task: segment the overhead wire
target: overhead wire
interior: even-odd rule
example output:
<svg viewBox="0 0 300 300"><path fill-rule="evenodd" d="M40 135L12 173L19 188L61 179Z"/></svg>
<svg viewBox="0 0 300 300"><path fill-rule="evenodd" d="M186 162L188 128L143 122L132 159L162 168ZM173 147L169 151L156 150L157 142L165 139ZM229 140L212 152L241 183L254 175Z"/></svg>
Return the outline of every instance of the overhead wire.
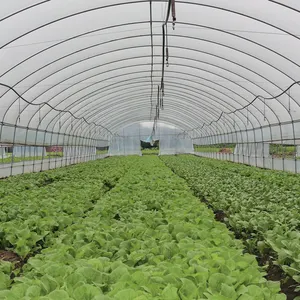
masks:
<svg viewBox="0 0 300 300"><path fill-rule="evenodd" d="M158 98L156 111L156 115L154 119L152 134L153 135L155 134L155 130L157 126L157 122L160 116L160 109L163 109L163 99L165 92L164 78L165 72L165 65L169 66L169 53L168 40L167 27L171 12L172 10L173 22L173 30L175 23L176 19L175 10L175 0L168 0L168 4L166 16L163 22L162 27L162 71L160 85L158 88L160 91L160 95Z"/></svg>
<svg viewBox="0 0 300 300"><path fill-rule="evenodd" d="M247 33L265 35L274 35L285 36L289 36L289 34L280 32L273 32L261 31L251 30L229 29L223 28L221 29L227 32ZM54 39L50 40L46 40L38 42L22 44L16 45L8 46L3 49L6 49L24 47L55 42L65 41L65 39ZM97 36L110 35L111 35L111 31L106 33L94 34L88 34L90 35L76 37L76 39L84 39ZM139 28L131 29L115 31L114 33L132 32L137 31L147 30L147 27L144 28L142 27ZM191 26L181 24L180 28L188 28L191 30L214 30L211 28L195 28ZM153 25L152 28L161 28L161 25ZM296 34L294 35L300 37L300 34Z"/></svg>
<svg viewBox="0 0 300 300"><path fill-rule="evenodd" d="M21 99L25 102L30 105L37 106L42 106L46 105L47 106L53 110L59 113L59 119L62 112L63 113L69 113L74 119L83 121L84 122L88 125L92 125L92 124L96 126L106 130L112 135L114 134L107 128L94 122L88 122L85 117L78 117L74 115L71 111L67 110L61 110L56 108L47 102L44 102L34 103L27 100L21 95L12 87L6 84L0 82L0 86L7 88L16 94L19 98L19 111L20 109L20 99ZM18 120L20 120L20 114L19 112Z"/></svg>
<svg viewBox="0 0 300 300"><path fill-rule="evenodd" d="M296 81L293 83L279 94L271 97L266 97L259 95L258 95L251 101L246 105L242 107L229 112L224 112L223 110L218 118L218 119L212 121L208 123L203 123L202 126L197 127L190 130L188 131L192 131L198 129L202 130L204 126L210 126L214 123L216 123L221 119L223 115L227 115L234 114L239 111L241 111L245 109L248 109L250 105L251 105L258 99L262 99L264 104L264 111L263 109L264 120L266 120L266 106L265 102L269 100L275 100L290 91L291 88L296 85L300 85L300 81Z"/></svg>
<svg viewBox="0 0 300 300"><path fill-rule="evenodd" d="M17 48L22 47L32 46L37 45L50 43L54 42L58 42L65 41L65 39L52 39L50 40L46 40L38 42L22 44L17 45L7 46L4 48L3 49ZM115 31L112 33L116 34L128 32L143 31L149 30L148 29L148 27L138 27L140 28L128 29ZM110 32L103 32L105 33L94 34L90 34L76 37L76 39L87 39L93 37L109 35L113 34ZM152 28L159 28L162 26L158 25L153 25Z"/></svg>

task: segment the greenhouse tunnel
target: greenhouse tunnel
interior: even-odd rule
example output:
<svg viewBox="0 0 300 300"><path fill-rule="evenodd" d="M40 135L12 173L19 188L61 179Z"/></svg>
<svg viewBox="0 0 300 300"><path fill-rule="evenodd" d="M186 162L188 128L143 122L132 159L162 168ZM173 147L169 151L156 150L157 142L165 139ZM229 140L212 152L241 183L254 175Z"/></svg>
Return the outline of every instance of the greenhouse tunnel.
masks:
<svg viewBox="0 0 300 300"><path fill-rule="evenodd" d="M300 0L1 0L0 9L0 300L290 300L300 300L300 30Z"/></svg>
<svg viewBox="0 0 300 300"><path fill-rule="evenodd" d="M240 162L266 168L299 172L300 111L299 106L300 89L298 79L300 59L298 54L300 39L297 33L300 6L297 0L281 1L195 1L164 1L160 0L126 1L84 1L64 2L56 0L46 1L23 1L19 0L1 3L0 36L1 65L0 74L0 113L1 125L0 136L2 160L1 174L5 176L35 170L42 170L94 158L117 137L119 129L137 122L153 122L153 132L159 122L166 122L178 127L192 139L197 155ZM62 150L52 154L53 147ZM216 152L206 152L211 148L216 148ZM6 152L5 146L15 150Z"/></svg>

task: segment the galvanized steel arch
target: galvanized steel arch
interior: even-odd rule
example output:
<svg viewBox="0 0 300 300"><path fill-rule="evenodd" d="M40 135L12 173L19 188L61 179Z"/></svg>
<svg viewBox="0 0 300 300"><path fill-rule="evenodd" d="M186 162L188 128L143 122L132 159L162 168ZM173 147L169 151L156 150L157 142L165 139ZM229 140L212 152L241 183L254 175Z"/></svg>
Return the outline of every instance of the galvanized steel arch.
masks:
<svg viewBox="0 0 300 300"><path fill-rule="evenodd" d="M232 81L229 77L223 76L226 82L222 88L230 90L232 83L238 89L234 93L240 98L239 101L233 98L221 107L221 111L227 112L227 107L231 107L233 110L242 106L248 101L244 95L252 95L254 99L256 97L254 86L263 91L265 96L273 96L285 90L286 86L282 86L268 78L264 72L264 67L268 66L274 69L279 74L285 78L285 82L290 82L298 80L289 72L288 68L290 64L299 69L300 65L296 58L292 58L272 48L272 43L268 46L258 42L254 39L249 38L226 30L221 28L214 28L206 24L182 22L179 20L176 26L189 26L195 28L205 28L219 32L234 37L238 42L236 47L225 45L221 42L215 39L210 40L191 35L189 35L188 29L185 35L173 33L169 35L169 39L180 39L181 41L194 40L201 41L210 45L225 47L242 55L246 55L255 59L258 65L254 67L228 60L224 54L217 55L200 49L195 46L195 48L187 46L170 45L170 49L183 52L187 57L175 55L172 58L180 60L180 63L175 62L171 62L172 66L175 70L166 71L166 77L167 81L166 92L177 97L185 92L193 98L189 98L193 104L195 109L200 108L204 111L202 117L208 124L211 124L211 129L219 128L221 125L212 125L211 121L218 120L218 115L208 113L213 105L220 103L215 100L215 94L211 98L206 96L206 100L211 101L205 110L201 103L197 103L196 98L191 94L193 89L199 87L199 95L203 92L200 87L205 85L199 81L201 77L197 72L202 71L210 74L209 76L222 76L222 72L229 72L235 76L242 78L252 86L249 89L244 86ZM280 22L276 23L276 21L272 22L262 19L264 13L259 13L257 17L250 14L243 13L240 7L235 10L230 7L232 4L219 5L220 1L212 1L213 3L198 2L178 0L177 3L188 10L191 7L205 7L213 10L221 11L230 15L242 17L256 24L260 24L277 30L296 40L300 39L293 31L280 25ZM50 20L36 27L22 33L18 36L13 36L1 45L0 49L4 49L16 42L42 29L65 20L81 15L88 15L88 13L104 9L109 10L116 7L131 7L148 3L148 0L140 0L138 1L126 1L115 3L106 4L101 6L93 7L89 7L90 3L86 5L87 9L80 11L71 13L59 18ZM60 105L64 108L64 104L71 111L75 110L75 114L82 115L86 115L90 120L94 120L99 115L103 109L101 99L105 92L101 91L98 93L89 86L83 97L76 99L74 96L74 102L69 102L70 96L62 99ZM249 123L252 124L252 120L256 119L260 127L263 125L260 117L256 116L256 111L263 115L269 124L275 120L280 124L284 120L280 117L285 109L285 115L289 117L289 121L294 122L293 115L283 103L277 102L279 108L273 109L276 98L273 102L264 103L263 110L260 104L253 103L252 107L253 111L247 111L251 116ZM213 64L208 61L193 58L192 54L188 51L210 55L232 64L248 70L254 77L254 74L264 79L263 84L257 83L249 77L245 77L242 73L240 68L236 73L228 70L220 65ZM271 61L264 61L249 50L249 54L239 47L241 41L256 45L289 63L285 66L279 67L276 62L274 65ZM38 8L47 7L47 5L57 5L56 1L44 1L40 3L35 3L23 8L19 0L20 8L5 16L0 17L0 26L12 18L16 18L29 13ZM21 69L23 63L27 63L34 58L47 56L47 51L54 47L63 45L66 42L71 41L69 37L55 45L52 45L36 52L29 57L24 58L22 61L14 65L9 69L3 72L0 78L5 84L5 79L13 71ZM7 113L10 118L9 113L19 100L19 96L15 97L11 102L11 94L6 89L0 98L0 102L9 104L5 112L2 117L2 121L5 120ZM94 32L100 31L104 31L119 27L144 24L148 24L150 21L135 21L133 17L131 22L119 24L117 23L110 26L95 29ZM56 70L53 74L49 74L41 79L37 80L31 84L28 90L22 91L19 93L26 98L26 93L32 89L41 82L50 79L53 75L58 73L63 70L67 70L72 64L70 64L60 70ZM31 73L22 72L24 76L21 81L16 81L12 87L17 90L22 82L34 74L40 72L43 74L45 68L52 65L48 63ZM147 93L148 88L144 88L139 99L143 99L141 106L137 98L136 107L146 107L150 110L149 101L152 95ZM172 119L172 111L174 119L177 117L176 111L182 107L180 102L174 103L172 107L166 107L164 113L166 118ZM180 110L180 115L183 119L179 121L185 129L190 130L198 127L194 124L198 121L192 122L193 114L185 119ZM115 108L119 108L120 99L118 96L122 87L112 85L111 90L114 101ZM142 66L151 66L148 64L142 64L132 63L131 65L121 68L112 68L107 70L102 74L123 70L130 68L136 69ZM216 67L221 74L214 73L198 67L194 67L189 63L202 63L212 67ZM182 85L179 90L174 85L174 80L188 81L188 77L193 77L195 86ZM107 128L111 126L117 131L115 119L120 121L119 117L121 112L116 110L115 117L111 114L111 122L106 124ZM276 4L292 11L298 13L299 9L274 1L270 1L270 4L263 4L272 6ZM110 42L118 46L124 40L132 39L136 41L139 37L128 36L113 40ZM37 102L45 96L52 88L50 88L27 100ZM124 47L123 51L132 51L133 54L138 48L146 48L150 46L145 44L141 46ZM240 118L241 125L245 127L245 120L249 118L246 115L246 111L242 111ZM32 120L39 114L39 109L28 117L28 122L27 126L30 126ZM68 88L59 92L54 96L50 97L46 96L45 101L51 103L52 100L60 94L65 92ZM139 56L134 54L128 58L123 55L128 61L134 61L138 58L146 57L148 56ZM292 94L289 99L294 102L298 108L300 104L298 98ZM84 100L89 108L82 107L77 110L77 103ZM56 127L55 119L57 119L57 115L53 115L53 118L49 120L48 126L52 125ZM73 53L67 55L66 58L72 55L86 50L81 49L79 45ZM115 60L104 64L98 68L112 64L113 65L119 61L125 61L121 59ZM228 95L220 90L218 92L217 88L212 88L216 92L226 99ZM265 106L272 113L272 117L264 115ZM181 67L190 69L191 75L181 71ZM214 86L221 88L222 85L207 79ZM134 105L134 101L128 101L132 106L127 108L131 112ZM89 71L83 66L81 67L81 74ZM137 95L131 92L128 95L129 100ZM105 44L97 44L84 49L89 49L93 47L103 46ZM76 82L77 85L91 77L85 77L80 81ZM89 127L87 124L82 131L83 135ZM153 46L159 50L162 44L157 44ZM92 108L95 103L98 103L98 108L93 110ZM154 20L153 24L161 24L160 20ZM66 57L62 56L54 62L58 62ZM134 81L128 81L128 86L134 84ZM267 88L263 85L267 82L271 83ZM150 111L147 118L151 120L152 116ZM69 122L70 118L65 117L65 123ZM153 37L160 37L160 34L155 33ZM114 49L112 53L115 53L122 50ZM240 88L243 92L239 95L237 92ZM80 33L80 35L88 35L92 32L87 33ZM156 62L152 65L159 67L159 63ZM162 1L152 0L154 4ZM144 37L150 37L150 34L146 35L140 35ZM97 56L101 56L105 53L97 53ZM155 54L154 58L159 58L160 55ZM154 76L157 83L159 76ZM85 61L91 57L82 60L84 66ZM100 73L91 76L94 77L99 76ZM42 118L46 121L47 114ZM154 72L160 72L158 67ZM60 84L56 82L55 89ZM257 102L264 102L260 99L257 99ZM229 114L228 119L234 119ZM272 91L273 87L277 90L274 92ZM137 113L136 118L141 118ZM251 4L249 0L246 6ZM138 74L137 71L130 74ZM22 111L26 111L26 105ZM77 77L80 73L73 75ZM70 77L61 82L69 80ZM117 83L123 84L121 80ZM257 70L257 66L262 69ZM190 115L189 110L186 115ZM142 72L150 72L150 70ZM137 77L138 81L141 78ZM150 81L148 82L150 88ZM79 93L80 90L75 92ZM121 122L119 125L122 126Z"/></svg>

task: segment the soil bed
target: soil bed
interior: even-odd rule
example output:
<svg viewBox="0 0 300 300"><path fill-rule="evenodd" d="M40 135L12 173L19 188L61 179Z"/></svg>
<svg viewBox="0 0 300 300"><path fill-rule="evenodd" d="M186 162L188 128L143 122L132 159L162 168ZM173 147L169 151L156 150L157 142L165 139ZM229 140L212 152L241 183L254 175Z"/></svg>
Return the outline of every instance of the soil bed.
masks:
<svg viewBox="0 0 300 300"><path fill-rule="evenodd" d="M255 255L259 266L266 267L266 271L267 275L264 277L268 280L273 281L279 281L281 288L281 292L285 294L288 300L294 300L297 296L300 297L300 291L296 292L295 293L295 289L299 284L286 274L282 270L279 266L274 265L271 256L267 255L262 256L258 253L248 253ZM234 230L226 221L229 216L222 210L217 209L213 207L209 201L198 191L194 190L190 188L194 195L207 205L207 207L213 211L215 215L215 219L225 224L229 230L233 232L236 238L242 240L245 245L245 239L241 233ZM176 174L175 170L172 168L170 168L174 174ZM185 180L185 178L178 175L180 177Z"/></svg>
<svg viewBox="0 0 300 300"><path fill-rule="evenodd" d="M300 291L296 292L295 289L299 284L294 280L286 274L283 271L279 266L273 264L273 261L270 255L266 255L262 256L257 253L249 253L255 255L256 258L259 265L263 267L268 266L266 270L267 274L265 277L267 280L274 281L279 281L281 288L281 292L287 296L287 300L294 300L298 296L300 296ZM208 208L212 209L215 215L215 219L225 224L229 230L233 232L236 238L242 240L245 244L245 238L239 233L234 230L226 221L228 217L224 211L220 210L214 210L212 206L208 200L198 194L197 197L200 198L200 201L206 204Z"/></svg>

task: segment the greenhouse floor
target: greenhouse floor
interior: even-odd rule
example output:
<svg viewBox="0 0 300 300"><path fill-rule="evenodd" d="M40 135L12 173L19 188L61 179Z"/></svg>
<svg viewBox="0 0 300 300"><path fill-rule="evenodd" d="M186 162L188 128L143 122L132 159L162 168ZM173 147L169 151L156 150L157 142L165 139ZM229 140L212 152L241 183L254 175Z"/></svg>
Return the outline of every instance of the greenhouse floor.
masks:
<svg viewBox="0 0 300 300"><path fill-rule="evenodd" d="M195 168L190 172L195 176L198 167L207 168L212 161L191 156L163 157L150 156L142 157L114 157L103 160L98 160L40 173L8 178L0 181L0 186L2 209L0 215L0 259L2 250L10 251L11 255L2 255L15 259L0 263L0 299L71 299L76 300L125 299L170 299L201 299L244 300L248 299L275 300L294 299L283 294L278 282L267 281L264 277L266 273L258 264L255 256L248 253L242 241L235 238L234 233L228 230L225 224L216 220L213 210L207 207L207 203L201 203L191 183L192 177L181 178L188 174L187 167L192 163ZM195 185L198 177L193 177ZM196 184L201 187L202 181Z"/></svg>

